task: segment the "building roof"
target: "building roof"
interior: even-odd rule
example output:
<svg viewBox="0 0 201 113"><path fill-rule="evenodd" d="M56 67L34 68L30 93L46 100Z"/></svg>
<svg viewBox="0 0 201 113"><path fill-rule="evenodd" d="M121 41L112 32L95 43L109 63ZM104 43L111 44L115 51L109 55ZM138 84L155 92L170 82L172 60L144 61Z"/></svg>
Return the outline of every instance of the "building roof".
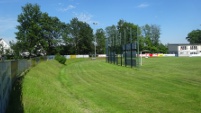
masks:
<svg viewBox="0 0 201 113"><path fill-rule="evenodd" d="M179 44L168 44L168 46L174 45L175 46L182 46L195 45L201 45L201 44L189 44L185 43L181 43Z"/></svg>
<svg viewBox="0 0 201 113"><path fill-rule="evenodd" d="M2 44L5 49L9 49L10 47L10 45L5 42L7 41L4 41L1 37L0 40L0 44Z"/></svg>

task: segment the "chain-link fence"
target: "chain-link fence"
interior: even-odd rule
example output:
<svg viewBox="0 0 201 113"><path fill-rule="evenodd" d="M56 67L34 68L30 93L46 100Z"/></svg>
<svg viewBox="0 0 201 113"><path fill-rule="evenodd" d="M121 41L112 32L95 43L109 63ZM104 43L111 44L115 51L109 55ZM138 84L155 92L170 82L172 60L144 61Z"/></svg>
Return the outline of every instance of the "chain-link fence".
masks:
<svg viewBox="0 0 201 113"><path fill-rule="evenodd" d="M117 52L118 50L111 46L111 47L106 48L107 50L107 62L123 66L127 66L136 67L138 65L137 62L138 58L137 60L137 43L135 43L137 42L133 43L122 45L121 49L120 47L119 50L121 52Z"/></svg>
<svg viewBox="0 0 201 113"><path fill-rule="evenodd" d="M107 38L106 41L106 61L109 63L117 64L118 65L125 66L138 67L139 65L139 41L138 30L138 26L133 26L135 27L122 28L114 29L109 33Z"/></svg>

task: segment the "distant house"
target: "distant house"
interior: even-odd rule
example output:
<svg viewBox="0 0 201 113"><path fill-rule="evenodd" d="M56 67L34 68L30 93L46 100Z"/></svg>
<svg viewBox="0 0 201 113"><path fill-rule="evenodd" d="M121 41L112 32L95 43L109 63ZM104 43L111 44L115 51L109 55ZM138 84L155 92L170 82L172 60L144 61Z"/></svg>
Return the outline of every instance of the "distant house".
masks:
<svg viewBox="0 0 201 113"><path fill-rule="evenodd" d="M0 39L0 55L6 53L6 50L10 50L11 49L9 45L10 44L7 44L1 37Z"/></svg>
<svg viewBox="0 0 201 113"><path fill-rule="evenodd" d="M171 54L176 54L176 56L190 56L188 57L195 56L201 56L201 44L168 44L168 53Z"/></svg>

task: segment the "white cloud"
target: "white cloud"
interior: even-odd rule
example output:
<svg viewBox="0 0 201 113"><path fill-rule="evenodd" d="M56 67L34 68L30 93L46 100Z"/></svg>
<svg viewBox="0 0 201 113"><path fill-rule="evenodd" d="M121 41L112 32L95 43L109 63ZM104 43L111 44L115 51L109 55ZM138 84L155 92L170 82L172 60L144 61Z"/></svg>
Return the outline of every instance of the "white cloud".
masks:
<svg viewBox="0 0 201 113"><path fill-rule="evenodd" d="M145 3L143 3L137 6L139 8L145 8L149 6L149 4Z"/></svg>
<svg viewBox="0 0 201 113"><path fill-rule="evenodd" d="M62 7L58 9L60 10L59 11L65 12L71 10L71 9L75 9L76 7L72 5L68 5L67 7L63 7L61 3L57 4Z"/></svg>
<svg viewBox="0 0 201 113"><path fill-rule="evenodd" d="M81 21L88 22L86 23L91 23L92 20L91 20L93 16L94 15L92 15L88 13L79 13L81 14L76 14L76 17Z"/></svg>
<svg viewBox="0 0 201 113"><path fill-rule="evenodd" d="M74 14L79 20L80 21L86 22L86 23L90 24L97 23L97 24L100 22L96 21L95 21L92 19L93 17L94 16L88 13L79 13L81 14L74 13Z"/></svg>

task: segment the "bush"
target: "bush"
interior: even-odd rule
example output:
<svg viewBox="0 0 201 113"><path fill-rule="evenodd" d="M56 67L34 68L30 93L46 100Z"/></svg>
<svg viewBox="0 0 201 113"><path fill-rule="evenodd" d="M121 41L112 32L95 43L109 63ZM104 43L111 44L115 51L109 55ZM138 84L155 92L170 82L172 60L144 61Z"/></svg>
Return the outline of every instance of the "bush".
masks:
<svg viewBox="0 0 201 113"><path fill-rule="evenodd" d="M65 64L66 60L67 59L63 56L59 54L58 53L55 57L55 61L56 59L59 63L64 64Z"/></svg>

